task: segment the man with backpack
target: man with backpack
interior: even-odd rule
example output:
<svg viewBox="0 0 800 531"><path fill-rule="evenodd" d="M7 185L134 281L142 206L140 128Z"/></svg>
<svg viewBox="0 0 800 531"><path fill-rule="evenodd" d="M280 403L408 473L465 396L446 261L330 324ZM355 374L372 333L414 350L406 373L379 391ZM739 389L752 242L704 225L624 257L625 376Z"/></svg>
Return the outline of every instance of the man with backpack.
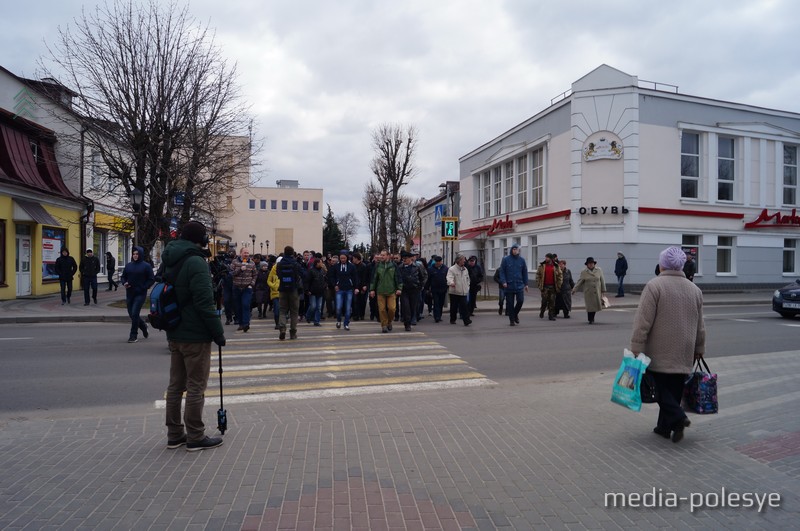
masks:
<svg viewBox="0 0 800 531"><path fill-rule="evenodd" d="M214 298L210 274L203 248L208 244L208 237L204 225L193 220L184 225L179 239L169 242L162 255L166 276L171 276L178 270L174 278L174 286L180 311L180 319L176 326L166 331L171 356L170 379L166 395L166 424L168 431L168 449L175 449L186 444L187 451L196 451L218 447L223 443L222 438L206 436L203 419L204 396L210 373L211 340L221 347L225 345L223 326L215 311ZM184 414L181 419L181 404L184 391L186 393Z"/></svg>
<svg viewBox="0 0 800 531"><path fill-rule="evenodd" d="M302 279L304 275L301 266L295 258L295 252L292 246L287 245L284 249L283 257L276 265L276 270L279 281L279 304L280 308L279 323L279 340L286 340L287 312L289 315L290 339L297 339L297 328L299 308L299 291L303 289Z"/></svg>

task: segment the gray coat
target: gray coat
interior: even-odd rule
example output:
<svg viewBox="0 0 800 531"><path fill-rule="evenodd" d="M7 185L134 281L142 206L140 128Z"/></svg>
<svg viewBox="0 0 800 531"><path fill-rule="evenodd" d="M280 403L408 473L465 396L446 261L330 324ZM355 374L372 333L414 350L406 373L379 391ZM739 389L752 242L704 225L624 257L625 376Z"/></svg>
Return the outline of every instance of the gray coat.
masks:
<svg viewBox="0 0 800 531"><path fill-rule="evenodd" d="M586 309L587 312L598 312L602 310L602 294L606 291L606 287L603 274L601 268L595 265L594 269L585 268L581 273L579 279L572 291L583 291Z"/></svg>

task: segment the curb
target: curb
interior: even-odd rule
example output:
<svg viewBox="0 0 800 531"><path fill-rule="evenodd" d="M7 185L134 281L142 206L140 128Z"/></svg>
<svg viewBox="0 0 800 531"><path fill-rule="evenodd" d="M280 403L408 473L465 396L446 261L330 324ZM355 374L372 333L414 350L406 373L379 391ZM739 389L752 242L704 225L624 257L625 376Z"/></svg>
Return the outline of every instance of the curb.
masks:
<svg viewBox="0 0 800 531"><path fill-rule="evenodd" d="M0 325L5 324L59 323L75 323L96 322L119 323L130 323L130 318L126 315L32 315L28 316L8 317L0 317ZM748 305L769 305L771 301L751 300L730 300L728 301L705 301L703 306ZM618 308L633 309L638 307L638 303L621 303L612 305L611 309ZM475 308L477 314L489 313L496 314L496 308ZM538 306L524 306L521 312L538 312ZM573 306L573 312L584 310L584 306Z"/></svg>

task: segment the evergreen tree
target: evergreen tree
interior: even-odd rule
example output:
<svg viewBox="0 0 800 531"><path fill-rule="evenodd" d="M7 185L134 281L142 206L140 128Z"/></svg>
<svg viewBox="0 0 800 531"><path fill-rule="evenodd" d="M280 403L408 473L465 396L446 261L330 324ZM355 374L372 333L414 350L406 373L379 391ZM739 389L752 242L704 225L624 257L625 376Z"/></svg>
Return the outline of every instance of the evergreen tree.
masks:
<svg viewBox="0 0 800 531"><path fill-rule="evenodd" d="M337 253L344 248L345 242L341 231L329 204L327 204L327 213L325 218L322 236L323 252Z"/></svg>

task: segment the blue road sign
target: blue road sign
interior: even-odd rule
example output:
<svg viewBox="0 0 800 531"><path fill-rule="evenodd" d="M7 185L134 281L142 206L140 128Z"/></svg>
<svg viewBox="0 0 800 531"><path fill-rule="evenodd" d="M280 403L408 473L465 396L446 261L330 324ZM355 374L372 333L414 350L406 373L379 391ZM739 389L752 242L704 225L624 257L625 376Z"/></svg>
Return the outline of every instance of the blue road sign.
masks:
<svg viewBox="0 0 800 531"><path fill-rule="evenodd" d="M435 224L437 227L441 225L441 221L443 216L444 216L445 205L444 204L440 204L435 206L434 216Z"/></svg>

